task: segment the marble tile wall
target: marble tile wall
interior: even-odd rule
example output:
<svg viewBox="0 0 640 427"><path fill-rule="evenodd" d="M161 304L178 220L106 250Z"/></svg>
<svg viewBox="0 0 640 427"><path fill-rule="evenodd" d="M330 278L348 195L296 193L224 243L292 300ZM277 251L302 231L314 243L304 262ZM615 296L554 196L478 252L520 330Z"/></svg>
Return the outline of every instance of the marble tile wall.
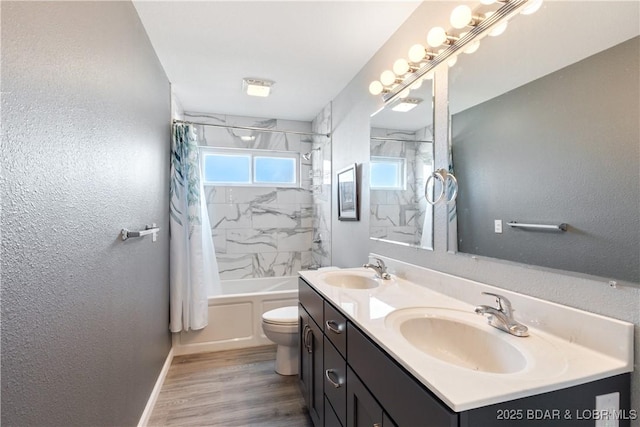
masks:
<svg viewBox="0 0 640 427"><path fill-rule="evenodd" d="M313 222L312 267L317 268L332 265L331 250L331 214L332 146L330 137L314 136L312 142L312 178ZM327 104L312 122L312 132L326 134L331 132L332 127L331 118L331 104Z"/></svg>
<svg viewBox="0 0 640 427"><path fill-rule="evenodd" d="M433 163L432 144L416 142L422 140L432 140L428 129L424 128L414 132L375 128L371 128L371 136L397 139L392 141L383 141L372 139L370 142L371 156L398 157L406 159L406 190L371 190L370 199L370 237L378 238L418 246L429 246L424 243L431 240L428 236L423 236L423 227L425 232L431 234L431 227L425 228L425 215L430 216L424 196L425 172L430 174Z"/></svg>
<svg viewBox="0 0 640 427"><path fill-rule="evenodd" d="M214 244L221 278L226 279L296 275L299 270L310 268L315 262L312 253L312 242L315 238L314 234L315 210L312 189L312 161L301 158L301 188L223 186L210 186L205 188ZM302 154L311 152L314 142L310 136L242 130L204 126L197 126L200 144L215 147L224 147L294 151ZM307 122L184 112L185 120L205 123L292 130L306 132L311 132L311 123ZM244 136L254 136L253 140L247 141L240 138Z"/></svg>

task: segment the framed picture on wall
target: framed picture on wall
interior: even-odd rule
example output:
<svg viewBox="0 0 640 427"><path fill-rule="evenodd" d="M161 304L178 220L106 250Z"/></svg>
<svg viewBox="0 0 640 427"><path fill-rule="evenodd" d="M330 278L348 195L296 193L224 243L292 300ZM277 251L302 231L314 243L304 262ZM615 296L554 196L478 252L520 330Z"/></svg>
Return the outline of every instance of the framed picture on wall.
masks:
<svg viewBox="0 0 640 427"><path fill-rule="evenodd" d="M358 191L357 178L357 164L354 164L337 172L338 194L338 219L345 221L358 221Z"/></svg>

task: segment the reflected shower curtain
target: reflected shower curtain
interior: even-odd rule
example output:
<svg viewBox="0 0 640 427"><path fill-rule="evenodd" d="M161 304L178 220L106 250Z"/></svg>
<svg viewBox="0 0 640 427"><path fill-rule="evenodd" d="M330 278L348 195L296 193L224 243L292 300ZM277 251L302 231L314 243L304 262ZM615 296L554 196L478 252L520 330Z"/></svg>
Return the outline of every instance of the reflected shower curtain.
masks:
<svg viewBox="0 0 640 427"><path fill-rule="evenodd" d="M195 130L192 126L183 124L174 124L172 129L170 199L170 331L175 332L201 329L208 325L208 296L220 288L220 281L211 232L204 189L200 175L198 143Z"/></svg>

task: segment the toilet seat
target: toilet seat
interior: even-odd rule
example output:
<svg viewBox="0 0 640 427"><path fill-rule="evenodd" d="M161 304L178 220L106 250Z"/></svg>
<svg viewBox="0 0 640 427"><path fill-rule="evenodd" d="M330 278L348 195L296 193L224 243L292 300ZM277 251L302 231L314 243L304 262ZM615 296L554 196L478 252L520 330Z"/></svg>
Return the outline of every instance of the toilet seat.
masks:
<svg viewBox="0 0 640 427"><path fill-rule="evenodd" d="M298 306L289 306L275 309L263 313L262 318L263 322L268 324L288 326L293 325L297 325L298 321Z"/></svg>

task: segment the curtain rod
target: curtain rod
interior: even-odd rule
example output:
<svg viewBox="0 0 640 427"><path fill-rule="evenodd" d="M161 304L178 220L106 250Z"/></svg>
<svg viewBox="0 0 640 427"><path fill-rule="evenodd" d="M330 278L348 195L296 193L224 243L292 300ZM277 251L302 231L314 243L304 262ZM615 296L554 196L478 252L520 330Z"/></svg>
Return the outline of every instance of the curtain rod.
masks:
<svg viewBox="0 0 640 427"><path fill-rule="evenodd" d="M331 137L331 133L324 134L308 132L294 131L272 129L255 127L241 126L214 124L181 120L174 119L172 123L178 123L192 125L198 125L232 129L245 130L265 132L276 133L294 134L298 135L313 136Z"/></svg>
<svg viewBox="0 0 640 427"><path fill-rule="evenodd" d="M433 141L431 140L418 140L402 139L398 138L378 137L370 137L371 140L384 141L405 142L412 142L429 143L433 143Z"/></svg>

